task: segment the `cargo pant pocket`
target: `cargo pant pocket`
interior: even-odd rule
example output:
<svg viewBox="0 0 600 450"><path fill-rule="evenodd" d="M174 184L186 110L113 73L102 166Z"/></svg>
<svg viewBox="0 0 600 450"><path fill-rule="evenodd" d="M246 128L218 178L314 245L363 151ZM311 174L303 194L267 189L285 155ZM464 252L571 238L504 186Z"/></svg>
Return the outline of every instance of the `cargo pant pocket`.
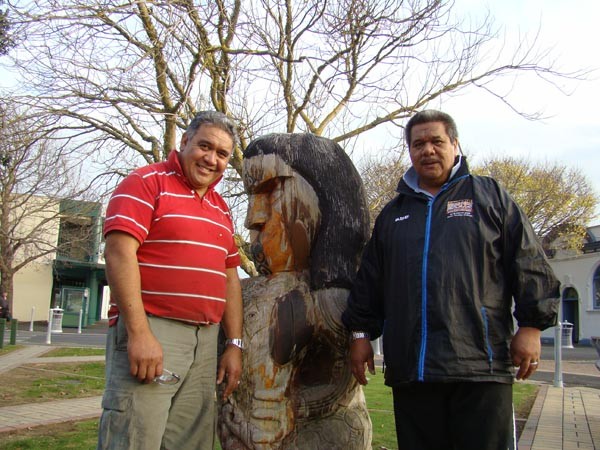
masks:
<svg viewBox="0 0 600 450"><path fill-rule="evenodd" d="M132 410L132 394L127 392L123 392L107 389L104 394L102 401L102 406L103 410L99 426L99 431L98 450L116 450L135 449Z"/></svg>

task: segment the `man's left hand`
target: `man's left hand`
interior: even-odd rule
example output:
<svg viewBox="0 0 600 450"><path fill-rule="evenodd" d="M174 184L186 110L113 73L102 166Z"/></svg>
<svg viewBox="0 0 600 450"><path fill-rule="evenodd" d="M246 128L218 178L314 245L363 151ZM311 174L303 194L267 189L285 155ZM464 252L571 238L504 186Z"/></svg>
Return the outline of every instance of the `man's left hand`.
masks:
<svg viewBox="0 0 600 450"><path fill-rule="evenodd" d="M217 384L221 384L224 380L226 383L223 395L223 400L226 400L233 392L238 387L242 371L242 353L241 349L232 345L226 347L220 361L217 376Z"/></svg>
<svg viewBox="0 0 600 450"><path fill-rule="evenodd" d="M539 329L531 327L520 327L511 342L510 351L513 365L518 368L516 376L516 380L526 380L533 374L538 367L541 353L541 343L540 339L541 333Z"/></svg>

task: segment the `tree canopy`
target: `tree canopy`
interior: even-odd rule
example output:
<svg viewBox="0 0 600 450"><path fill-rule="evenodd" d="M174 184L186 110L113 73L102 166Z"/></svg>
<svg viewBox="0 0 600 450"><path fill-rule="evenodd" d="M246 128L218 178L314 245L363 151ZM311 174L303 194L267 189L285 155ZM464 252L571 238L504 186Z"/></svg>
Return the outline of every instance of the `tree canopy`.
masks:
<svg viewBox="0 0 600 450"><path fill-rule="evenodd" d="M177 133L199 109L216 109L236 118L242 125L242 149L251 138L270 132L309 132L350 145L356 136L385 124L400 126L405 119L434 99L474 85L510 104L510 96L494 90L492 81L519 73L532 73L544 80L581 75L560 73L534 39L524 39L514 48L502 48L503 36L488 15L479 21L455 17L453 1L435 0L309 0L301 2L290 0L216 0L199 3L187 0L121 2L86 0L34 0L16 3L10 10L18 36L24 36L13 62L22 77L26 103L64 118L65 131L77 136L98 166L123 173L142 163L162 160L177 143ZM238 173L242 166L239 148L231 163Z"/></svg>
<svg viewBox="0 0 600 450"><path fill-rule="evenodd" d="M546 250L560 238L567 247L580 248L583 243L587 225L594 216L595 208L598 202L597 197L589 181L580 170L555 162L533 162L524 158L517 158L506 156L489 157L473 168L473 173L490 176L496 179L511 195L527 215Z"/></svg>
<svg viewBox="0 0 600 450"><path fill-rule="evenodd" d="M240 123L241 139L230 163L236 174L226 176L235 183L241 173L242 151L253 138L272 132L308 132L334 140L350 151L360 135L386 125L390 139L402 140L400 131L406 118L438 98L460 93L464 88L475 88L494 96L528 118L536 114L513 107L511 94L494 84L526 73L552 85L558 80L585 77L585 72L565 73L559 69L548 50L540 47L535 36L525 36L513 45L506 45L506 36L489 15L479 18L457 16L453 0L215 0L197 2L182 0L120 2L113 0L18 0L9 4L12 32L21 39L8 55L11 67L19 73L20 105L60 119L62 137L70 139L95 173L123 175L139 165L163 160L178 143L178 136L198 110L211 109L226 113ZM239 185L233 188L233 198L240 199Z"/></svg>
<svg viewBox="0 0 600 450"><path fill-rule="evenodd" d="M6 9L0 9L0 56L5 55L8 51L14 44L12 37L10 34L10 24L8 12ZM4 4L4 0L0 0L0 7Z"/></svg>
<svg viewBox="0 0 600 450"><path fill-rule="evenodd" d="M364 185L367 203L369 212L371 227L374 226L375 220L385 205L397 195L396 189L401 178L410 165L410 161L408 161L404 154L390 156L379 157L377 156L369 157L363 161L360 167L360 174Z"/></svg>
<svg viewBox="0 0 600 450"><path fill-rule="evenodd" d="M88 188L79 183L80 160L76 158L71 147L57 144L55 137L60 128L56 126L57 118L27 114L15 109L10 99L1 99L0 104L0 284L12 299L12 280L15 273L34 261L47 257L53 257L54 253L61 250L58 235L59 224L64 210L61 202L67 199L82 199ZM72 247L90 240L90 236L72 236L72 240L63 244Z"/></svg>
<svg viewBox="0 0 600 450"><path fill-rule="evenodd" d="M507 190L528 217L538 237L547 251L557 245L570 249L580 250L586 231L586 226L594 217L598 198L589 181L580 170L568 167L558 162L534 162L525 158L516 158L508 156L493 156L471 166L471 170L473 174L493 177ZM372 223L385 204L395 197L397 184L410 164L405 154L398 156L389 156L382 158L371 158L363 164L361 174L365 187Z"/></svg>

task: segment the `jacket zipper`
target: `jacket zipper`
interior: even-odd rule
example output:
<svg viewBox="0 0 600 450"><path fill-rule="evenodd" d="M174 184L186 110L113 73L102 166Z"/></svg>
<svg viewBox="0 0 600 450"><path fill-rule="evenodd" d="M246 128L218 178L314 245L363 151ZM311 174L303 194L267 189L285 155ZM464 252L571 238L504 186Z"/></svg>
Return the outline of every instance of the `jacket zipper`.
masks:
<svg viewBox="0 0 600 450"><path fill-rule="evenodd" d="M421 275L422 294L421 299L421 341L418 366L418 381L424 382L424 375L425 361L427 349L427 274L428 258L430 239L432 215L433 204L440 194L448 189L452 185L463 179L469 177L468 173L457 178L444 185L434 197L428 199L427 208L427 215L423 255L423 259Z"/></svg>
<svg viewBox="0 0 600 450"><path fill-rule="evenodd" d="M493 373L493 351L490 344L489 339L489 322L487 314L487 311L485 307L481 307L481 311L483 319L485 336L484 336L488 357L488 361L490 373Z"/></svg>
<svg viewBox="0 0 600 450"><path fill-rule="evenodd" d="M421 342L419 358L418 375L418 381L424 381L424 365L426 353L427 331L427 271L428 257L432 211L432 207L435 200L435 197L428 200L427 209L427 215L424 246L423 253L423 259L421 276L422 280L421 317Z"/></svg>

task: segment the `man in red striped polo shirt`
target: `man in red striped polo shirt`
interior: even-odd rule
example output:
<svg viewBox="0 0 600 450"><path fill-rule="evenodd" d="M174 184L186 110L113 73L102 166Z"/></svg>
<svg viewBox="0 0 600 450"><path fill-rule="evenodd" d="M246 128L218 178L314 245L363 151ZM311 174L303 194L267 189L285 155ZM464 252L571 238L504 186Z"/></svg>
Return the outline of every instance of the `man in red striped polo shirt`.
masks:
<svg viewBox="0 0 600 450"><path fill-rule="evenodd" d="M237 140L236 126L224 114L206 111L196 116L182 137L179 151L172 151L166 161L138 169L122 181L115 191L108 205L104 232L106 240L105 255L107 276L111 290L110 328L107 340L107 374L98 444L98 449L213 449L214 435L215 375L218 383L225 383L224 396L229 396L237 386L242 368L242 299L237 269L240 259L233 237L233 226L227 205L214 189L225 171ZM227 338L225 351L217 365L217 339L220 322Z"/></svg>

